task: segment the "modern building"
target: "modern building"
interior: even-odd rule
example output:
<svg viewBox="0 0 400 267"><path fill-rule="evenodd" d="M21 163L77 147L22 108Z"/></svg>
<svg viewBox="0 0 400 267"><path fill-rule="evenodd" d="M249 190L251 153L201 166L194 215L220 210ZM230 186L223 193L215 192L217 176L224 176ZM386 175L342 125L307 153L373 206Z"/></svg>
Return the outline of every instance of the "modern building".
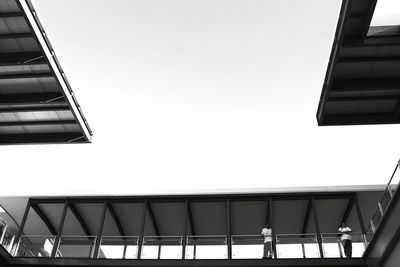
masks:
<svg viewBox="0 0 400 267"><path fill-rule="evenodd" d="M397 164L390 181L382 186L364 186L298 189L294 190L283 189L278 192L223 194L135 196L27 197L0 197L0 267L70 266L199 267L313 266L388 267L397 266L400 259L400 192L396 178ZM92 133L30 0L0 0L0 144L77 143L90 143ZM329 63L323 87L317 114L318 125L381 124L400 122L400 26L369 27L377 0L343 0ZM346 257L338 228L344 223L352 229L352 258ZM271 224L272 259L263 259L265 238L260 234L267 222Z"/></svg>

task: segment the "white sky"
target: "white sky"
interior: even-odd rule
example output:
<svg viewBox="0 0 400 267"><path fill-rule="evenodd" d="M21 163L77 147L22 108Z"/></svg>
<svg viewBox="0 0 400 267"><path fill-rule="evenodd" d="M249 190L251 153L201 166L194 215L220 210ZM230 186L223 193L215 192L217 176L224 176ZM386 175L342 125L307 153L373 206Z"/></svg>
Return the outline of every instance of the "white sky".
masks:
<svg viewBox="0 0 400 267"><path fill-rule="evenodd" d="M400 1L398 0L379 0L376 5L373 17L371 22L371 26L381 26L396 25L400 25Z"/></svg>
<svg viewBox="0 0 400 267"><path fill-rule="evenodd" d="M388 180L398 158L400 125L328 127L318 127L315 116L335 30L340 4L339 0L128 0L101 1L97 0L34 0L38 13L94 133L93 143L81 145L54 145L2 146L0 156L2 177L8 181L0 189L0 195L52 195L193 193L262 190L273 187L348 185L359 184L383 184Z"/></svg>

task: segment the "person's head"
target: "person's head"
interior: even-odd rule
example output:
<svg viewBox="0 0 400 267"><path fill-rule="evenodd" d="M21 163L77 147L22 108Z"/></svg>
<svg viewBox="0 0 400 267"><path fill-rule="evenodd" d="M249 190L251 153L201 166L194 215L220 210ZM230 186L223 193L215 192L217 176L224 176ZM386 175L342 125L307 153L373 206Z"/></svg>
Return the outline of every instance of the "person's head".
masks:
<svg viewBox="0 0 400 267"><path fill-rule="evenodd" d="M342 226L342 228L346 227L346 222L342 222L341 228Z"/></svg>
<svg viewBox="0 0 400 267"><path fill-rule="evenodd" d="M266 228L270 228L270 222L268 222L270 221L266 222L265 226Z"/></svg>

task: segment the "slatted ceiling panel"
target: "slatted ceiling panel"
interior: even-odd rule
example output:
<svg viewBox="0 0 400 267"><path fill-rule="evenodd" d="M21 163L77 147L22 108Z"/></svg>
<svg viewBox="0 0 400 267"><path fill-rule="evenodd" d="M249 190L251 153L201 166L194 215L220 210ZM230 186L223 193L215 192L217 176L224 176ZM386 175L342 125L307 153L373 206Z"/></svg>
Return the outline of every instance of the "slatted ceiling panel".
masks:
<svg viewBox="0 0 400 267"><path fill-rule="evenodd" d="M10 12L16 12L20 11L20 10L15 0L4 0L0 2L0 12L5 12L3 13Z"/></svg>
<svg viewBox="0 0 400 267"><path fill-rule="evenodd" d="M59 92L60 90L58 85L55 79L51 77L45 77L41 78L30 78L8 79L0 79L0 93L7 94L17 94L30 93L53 92Z"/></svg>
<svg viewBox="0 0 400 267"><path fill-rule="evenodd" d="M0 76L3 75L19 74L30 73L49 73L50 71L49 66L44 64L20 65L16 64L16 65L5 66L1 66L0 69Z"/></svg>
<svg viewBox="0 0 400 267"><path fill-rule="evenodd" d="M23 17L9 17L7 18L0 18L0 34L22 33L26 33L30 32L30 29L26 21Z"/></svg>
<svg viewBox="0 0 400 267"><path fill-rule="evenodd" d="M4 126L0 127L0 134L24 134L26 131L23 126Z"/></svg>

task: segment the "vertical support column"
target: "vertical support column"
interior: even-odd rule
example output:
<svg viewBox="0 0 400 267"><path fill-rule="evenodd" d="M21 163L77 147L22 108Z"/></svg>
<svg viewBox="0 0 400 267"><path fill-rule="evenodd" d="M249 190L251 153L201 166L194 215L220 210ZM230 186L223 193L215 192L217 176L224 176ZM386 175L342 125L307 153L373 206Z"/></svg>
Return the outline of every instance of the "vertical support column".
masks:
<svg viewBox="0 0 400 267"><path fill-rule="evenodd" d="M93 258L97 259L100 249L102 236L104 223L105 219L105 216L107 208L107 201L104 201L103 206L102 212L101 216L98 230L95 245L95 249L93 254Z"/></svg>
<svg viewBox="0 0 400 267"><path fill-rule="evenodd" d="M231 231L231 210L230 199L228 195L226 203L226 208L227 214L226 212L227 218L226 217L227 225L227 237L228 255L228 259L232 259L232 248Z"/></svg>
<svg viewBox="0 0 400 267"><path fill-rule="evenodd" d="M354 197L354 201L359 222L361 231L363 236L365 248L368 244L368 243L366 235L366 231L362 215L361 210L358 199L357 193L355 193Z"/></svg>
<svg viewBox="0 0 400 267"><path fill-rule="evenodd" d="M271 226L272 232L272 238L273 242L272 243L273 249L274 259L277 259L276 239L275 225L274 225L272 213L272 197L269 197L268 200L267 218L269 221Z"/></svg>
<svg viewBox="0 0 400 267"><path fill-rule="evenodd" d="M57 235L53 244L53 246L51 254L51 258L55 258L58 250L61 236L65 220L69 205L69 199L66 199L60 221L57 231Z"/></svg>
<svg viewBox="0 0 400 267"><path fill-rule="evenodd" d="M185 259L186 250L187 240L187 230L188 214L189 202L188 198L185 199L184 212L184 221L183 225L182 248L182 259Z"/></svg>
<svg viewBox="0 0 400 267"><path fill-rule="evenodd" d="M143 242L144 233L145 223L147 208L147 200L145 199L143 203L143 209L142 218L141 229L139 238L138 249L138 259L141 259L142 250Z"/></svg>
<svg viewBox="0 0 400 267"><path fill-rule="evenodd" d="M324 258L323 252L322 241L319 225L317 213L316 208L315 199L313 196L311 199L312 204L312 208L314 219L316 231L318 244L320 253L320 257L323 258Z"/></svg>
<svg viewBox="0 0 400 267"><path fill-rule="evenodd" d="M25 209L23 217L19 228L14 240L14 242L12 246L11 253L12 256L15 256L18 250L19 245L20 241L23 231L28 215L31 205L31 199L29 199Z"/></svg>

